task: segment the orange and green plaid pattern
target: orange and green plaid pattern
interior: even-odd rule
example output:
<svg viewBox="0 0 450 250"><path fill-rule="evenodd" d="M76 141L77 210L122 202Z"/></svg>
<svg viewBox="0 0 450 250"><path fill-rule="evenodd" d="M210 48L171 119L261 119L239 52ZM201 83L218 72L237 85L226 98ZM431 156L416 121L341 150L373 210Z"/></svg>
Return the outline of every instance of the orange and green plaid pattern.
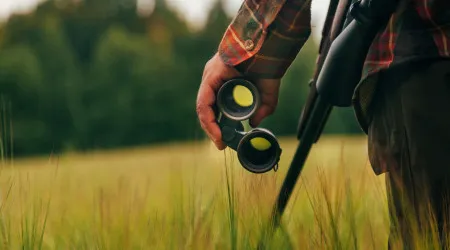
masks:
<svg viewBox="0 0 450 250"><path fill-rule="evenodd" d="M248 0L243 3L236 16L226 31L222 41L219 47L219 53L226 64L234 66L244 73L248 76L255 76L267 78L281 78L293 61L301 48L310 36L311 32L311 0Z"/></svg>

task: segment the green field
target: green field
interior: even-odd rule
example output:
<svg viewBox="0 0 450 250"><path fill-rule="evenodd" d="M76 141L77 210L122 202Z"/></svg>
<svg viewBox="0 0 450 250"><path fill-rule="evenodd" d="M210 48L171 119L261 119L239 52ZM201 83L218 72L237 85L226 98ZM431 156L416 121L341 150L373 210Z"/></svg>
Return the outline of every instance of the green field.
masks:
<svg viewBox="0 0 450 250"><path fill-rule="evenodd" d="M231 249L250 249L254 248L263 224L267 218L296 145L296 140L283 137L280 141L283 151L279 172L257 175L247 172L239 165L235 153L231 151L217 151L209 142L178 144L104 152L94 152L84 155L74 154L41 158L18 160L12 163L4 163L0 176L1 200L0 215L0 249ZM366 139L362 137L321 138L312 152L284 217L284 230L277 234L273 242L274 249L382 249L386 248L388 221L385 197L384 176L374 176L367 159Z"/></svg>

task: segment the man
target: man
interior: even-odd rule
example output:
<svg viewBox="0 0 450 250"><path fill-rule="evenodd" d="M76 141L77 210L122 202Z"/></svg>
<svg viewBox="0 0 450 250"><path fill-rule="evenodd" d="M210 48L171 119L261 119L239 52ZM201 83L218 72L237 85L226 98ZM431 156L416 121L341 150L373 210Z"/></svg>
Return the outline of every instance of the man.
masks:
<svg viewBox="0 0 450 250"><path fill-rule="evenodd" d="M450 60L450 0L406 0L392 16L388 24L374 39L365 62L361 81L354 93L354 109L361 127L368 136L368 150L370 162L376 175L386 173L391 221L391 230L388 244L391 249L398 242L411 249L418 232L430 234L431 212L435 215L441 241L445 242L445 217L448 210L443 204L450 189L450 164L447 158L450 153ZM220 151L226 147L221 140L220 129L216 123L212 107L215 101L215 93L226 80L239 76L245 76L256 84L262 95L262 105L250 121L251 126L258 126L263 119L275 111L281 79L310 35L311 0L245 0L223 37L217 52L205 67L197 99L197 111L201 126Z"/></svg>

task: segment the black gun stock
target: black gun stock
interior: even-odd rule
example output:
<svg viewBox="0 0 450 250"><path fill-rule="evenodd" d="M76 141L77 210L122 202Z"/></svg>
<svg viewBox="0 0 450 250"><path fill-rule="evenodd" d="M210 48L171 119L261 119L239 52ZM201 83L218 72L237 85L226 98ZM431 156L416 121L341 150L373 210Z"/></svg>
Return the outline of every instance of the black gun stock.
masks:
<svg viewBox="0 0 450 250"><path fill-rule="evenodd" d="M362 68L370 46L375 36L387 23L398 4L398 0L364 0L360 1L338 0L330 0L329 14L333 14L334 18L333 26L323 26L327 33L322 42L314 78L310 83L310 92L305 106L302 113L298 129L298 135L299 143L271 213L270 223L264 230L257 249L264 249L266 244L280 224L282 215L284 211L311 149L313 144L317 142L333 107L350 107L354 90L361 78ZM341 11L341 15L336 15L336 11Z"/></svg>

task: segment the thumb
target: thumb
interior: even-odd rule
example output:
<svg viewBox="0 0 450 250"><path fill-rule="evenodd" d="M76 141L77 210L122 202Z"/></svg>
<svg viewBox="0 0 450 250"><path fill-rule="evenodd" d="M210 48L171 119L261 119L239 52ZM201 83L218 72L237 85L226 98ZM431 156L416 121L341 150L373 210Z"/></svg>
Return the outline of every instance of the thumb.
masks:
<svg viewBox="0 0 450 250"><path fill-rule="evenodd" d="M263 104L263 105L259 107L255 113L251 118L249 123L253 128L259 126L259 125L265 118L273 113L275 109L275 107L265 104Z"/></svg>

